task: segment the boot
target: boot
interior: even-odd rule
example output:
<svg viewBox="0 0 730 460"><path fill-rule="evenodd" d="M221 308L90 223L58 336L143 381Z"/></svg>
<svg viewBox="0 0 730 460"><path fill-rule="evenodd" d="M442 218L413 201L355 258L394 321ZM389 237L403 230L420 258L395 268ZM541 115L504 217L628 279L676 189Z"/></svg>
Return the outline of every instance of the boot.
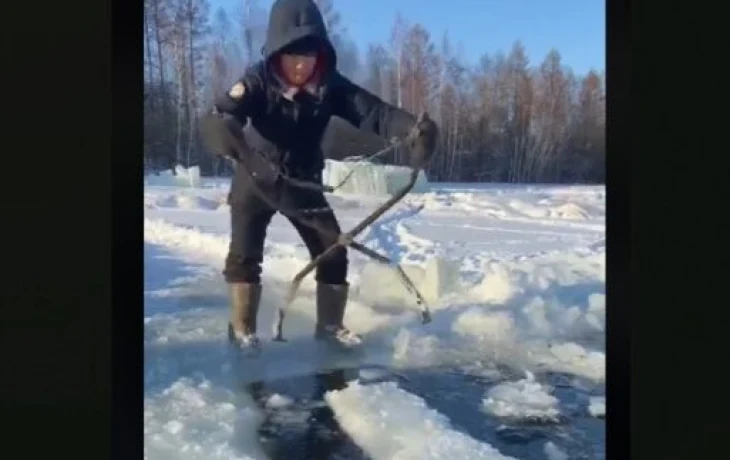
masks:
<svg viewBox="0 0 730 460"><path fill-rule="evenodd" d="M230 318L228 328L228 333L229 341L239 347L244 348L251 348L258 349L260 345L259 340L256 335L256 328L257 316L262 290L260 284L240 283L231 283L229 287L231 302Z"/></svg>
<svg viewBox="0 0 730 460"><path fill-rule="evenodd" d="M337 285L318 283L316 290L317 322L315 334L315 338L319 340L329 340L341 345L348 346L359 345L362 341L360 336L352 332L343 325L344 314L348 296L349 287L347 284Z"/></svg>

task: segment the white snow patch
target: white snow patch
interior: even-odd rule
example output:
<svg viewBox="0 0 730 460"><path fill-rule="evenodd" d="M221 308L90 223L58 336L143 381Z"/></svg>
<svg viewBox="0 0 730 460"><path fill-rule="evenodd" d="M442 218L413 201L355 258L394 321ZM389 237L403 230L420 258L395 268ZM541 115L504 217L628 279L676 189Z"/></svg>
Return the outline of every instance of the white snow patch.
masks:
<svg viewBox="0 0 730 460"><path fill-rule="evenodd" d="M244 395L235 395L229 391L212 385L209 381L203 380L197 383L188 378L182 378L158 395L146 396L144 404L144 457L149 460L184 459L267 459L258 442L257 430L263 418L250 398Z"/></svg>
<svg viewBox="0 0 730 460"><path fill-rule="evenodd" d="M410 179L411 169L403 166L377 164L364 161L338 161L326 159L323 174L323 181L326 185L337 186L351 173L347 181L334 193L341 194L357 194L373 196L389 196L404 186ZM417 181L411 193L424 192L430 188L424 172L420 171Z"/></svg>
<svg viewBox="0 0 730 460"><path fill-rule="evenodd" d="M204 233L195 229L187 228L171 224L161 220L153 220L145 217L144 224L144 241L148 243L163 245L169 248L177 249L183 252L196 254L205 258L218 264L227 253L229 244L228 238L213 234Z"/></svg>
<svg viewBox="0 0 730 460"><path fill-rule="evenodd" d="M178 193L179 194L173 194L158 196L145 196L145 206L149 209L156 209L165 208L187 210L216 210L227 204L222 200L216 200L194 195Z"/></svg>
<svg viewBox="0 0 730 460"><path fill-rule="evenodd" d="M550 421L556 421L560 413L558 407L559 400L550 394L546 386L536 381L533 374L528 371L527 378L514 382L507 382L497 385L489 390L483 402L483 408L489 413L498 417L517 419L532 419Z"/></svg>
<svg viewBox="0 0 730 460"><path fill-rule="evenodd" d="M573 220L588 220L591 216L587 211L577 204L570 202L554 206L544 205L551 203L549 200L545 202L540 202L543 206L537 206L518 200L513 200L508 204L513 209L532 218L547 218Z"/></svg>
<svg viewBox="0 0 730 460"><path fill-rule="evenodd" d="M461 460L480 459L510 459L488 444L477 440L452 428L447 417L428 406L423 399L401 389L393 382L363 385L354 380L345 389L332 391L325 394L325 399L332 409L341 426L362 449L375 460L385 459L392 460L418 460L456 458Z"/></svg>
<svg viewBox="0 0 730 460"><path fill-rule="evenodd" d="M589 401L588 411L592 416L597 417L601 417L605 416L605 399L604 395L599 397L591 397Z"/></svg>
<svg viewBox="0 0 730 460"><path fill-rule="evenodd" d="M152 219L145 217L144 222L144 242L160 245L178 252L197 262L205 263L217 268L221 265L228 251L230 242L228 234L212 233L206 232L199 229L186 227L169 223L160 219ZM290 281L296 273L304 267L308 260L300 256L306 256L303 252L296 249L293 245L284 243L276 243L266 245L266 254L263 266L267 278ZM312 278L307 276L302 285L306 287L312 283Z"/></svg>

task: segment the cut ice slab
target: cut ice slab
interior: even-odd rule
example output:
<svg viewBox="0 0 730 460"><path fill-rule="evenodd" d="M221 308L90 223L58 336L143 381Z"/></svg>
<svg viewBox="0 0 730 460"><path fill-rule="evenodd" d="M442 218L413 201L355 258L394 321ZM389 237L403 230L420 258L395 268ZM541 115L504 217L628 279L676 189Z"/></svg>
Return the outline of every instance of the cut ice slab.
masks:
<svg viewBox="0 0 730 460"><path fill-rule="evenodd" d="M229 349L229 361L224 365L223 372L233 376L241 382L270 381L307 375L312 375L323 370L336 368L345 369L354 369L371 366L384 365L389 363L391 353L387 343L376 337L365 336L361 345L350 348L334 345L308 337L294 337L286 342L266 340L262 342L261 353L255 357L243 356L234 349Z"/></svg>
<svg viewBox="0 0 730 460"><path fill-rule="evenodd" d="M145 185L152 186L168 186L185 187L198 188L202 187L200 168L197 166L186 168L178 164L175 168L175 174L173 175L172 171L162 171L157 175L152 174L144 177Z"/></svg>
<svg viewBox="0 0 730 460"><path fill-rule="evenodd" d="M494 447L455 430L446 416L429 407L423 399L398 387L395 382L388 382L366 385L353 380L346 388L326 393L325 399L332 409L339 424L357 444L374 460L418 460L456 458L463 460L480 459L513 459L502 454Z"/></svg>
<svg viewBox="0 0 730 460"><path fill-rule="evenodd" d="M434 304L448 294L458 292L461 285L458 263L436 256L427 259L423 266L412 264L399 264L403 270L424 298L430 304ZM357 294L363 302L382 303L415 304L416 298L408 289L400 279L394 267L375 262L367 262L361 272Z"/></svg>
<svg viewBox="0 0 730 460"><path fill-rule="evenodd" d="M334 192L340 194L352 194L374 196L389 196L405 186L410 181L411 169L403 166L377 164L364 161L339 161L326 159L323 174L323 181L325 185L338 186L347 178L346 182ZM427 191L430 187L423 171L420 171L416 183L411 192L416 193Z"/></svg>

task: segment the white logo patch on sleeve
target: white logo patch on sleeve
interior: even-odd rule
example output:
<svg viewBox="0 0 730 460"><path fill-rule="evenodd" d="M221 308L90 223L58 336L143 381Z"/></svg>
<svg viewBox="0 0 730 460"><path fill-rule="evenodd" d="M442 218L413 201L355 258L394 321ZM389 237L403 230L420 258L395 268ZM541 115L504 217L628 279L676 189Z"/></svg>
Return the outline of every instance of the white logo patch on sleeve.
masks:
<svg viewBox="0 0 730 460"><path fill-rule="evenodd" d="M237 82L229 91L228 93L231 98L236 99L241 99L245 93L245 87L243 83L239 82Z"/></svg>

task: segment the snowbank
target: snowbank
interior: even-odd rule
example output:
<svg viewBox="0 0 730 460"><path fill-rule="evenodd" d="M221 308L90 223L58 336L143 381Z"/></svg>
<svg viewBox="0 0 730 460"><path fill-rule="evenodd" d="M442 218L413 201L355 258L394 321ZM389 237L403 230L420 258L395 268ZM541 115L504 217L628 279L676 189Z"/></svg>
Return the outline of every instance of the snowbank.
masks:
<svg viewBox="0 0 730 460"><path fill-rule="evenodd" d="M201 181L200 168L197 166L186 168L178 164L175 168L175 174L173 174L171 170L160 171L159 175L147 175L145 178L145 185L154 186L172 186L198 188L202 187Z"/></svg>
<svg viewBox="0 0 730 460"><path fill-rule="evenodd" d="M337 189L336 193L355 194L375 196L388 196L404 186L409 180L411 169L403 166L385 165L361 161L337 161L328 159L325 163L325 168L323 172L323 180L326 185L335 186L340 184L348 174L353 173L342 187ZM421 171L412 193L424 193L430 188L425 174Z"/></svg>

